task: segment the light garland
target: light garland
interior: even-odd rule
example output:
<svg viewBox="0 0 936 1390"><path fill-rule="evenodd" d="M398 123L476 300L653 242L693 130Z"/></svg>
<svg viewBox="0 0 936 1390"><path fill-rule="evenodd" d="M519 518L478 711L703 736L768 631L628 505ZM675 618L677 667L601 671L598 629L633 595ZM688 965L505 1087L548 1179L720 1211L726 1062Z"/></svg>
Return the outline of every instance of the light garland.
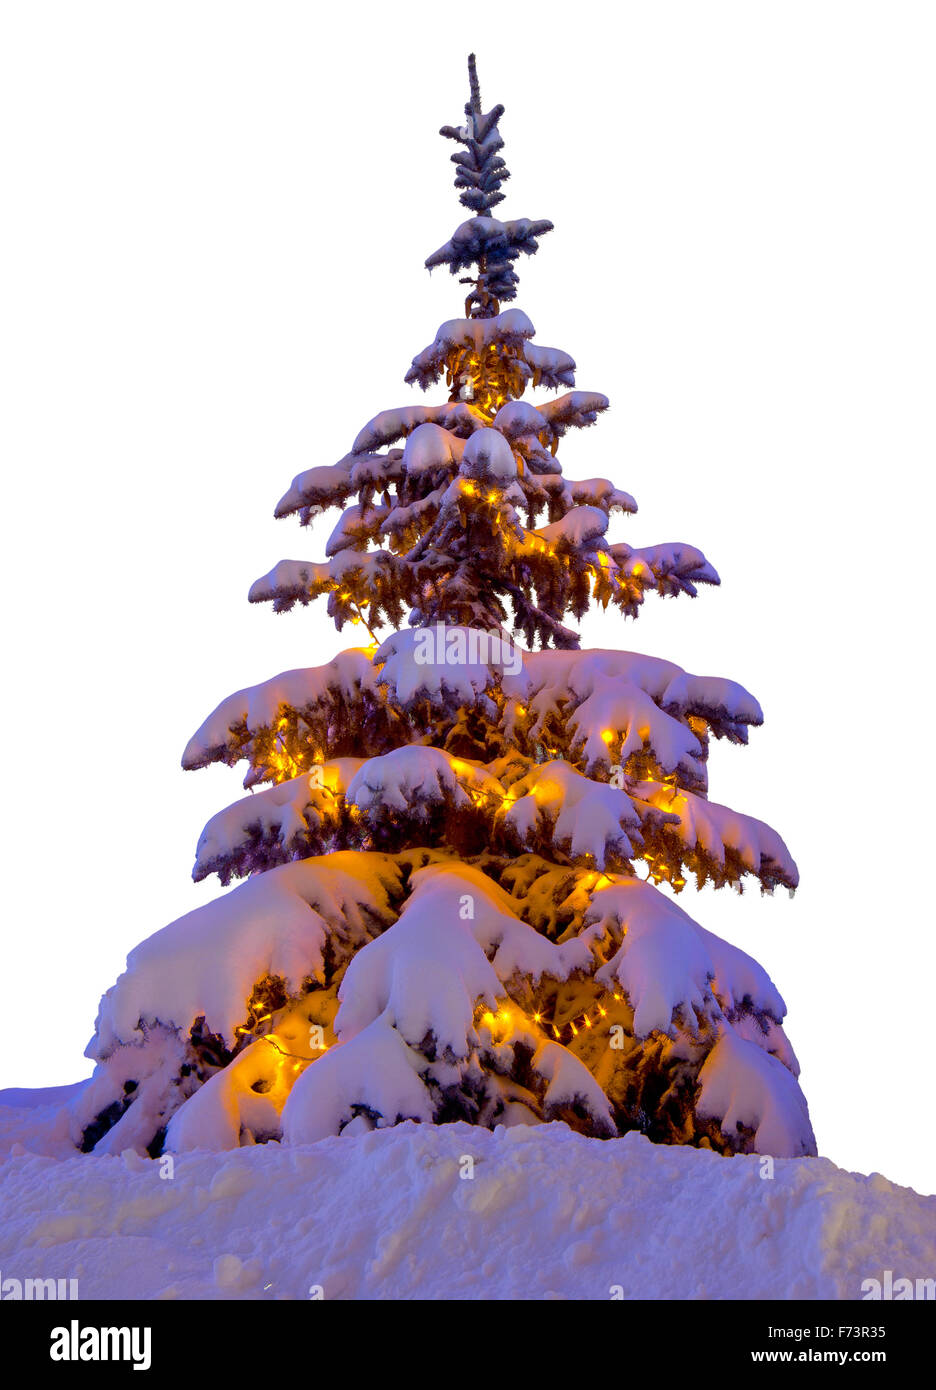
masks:
<svg viewBox="0 0 936 1390"><path fill-rule="evenodd" d="M288 750L285 736L290 728L289 718L283 717L278 720L273 750L269 759L275 773L275 782L279 783L296 777L302 770L302 763L295 755Z"/></svg>
<svg viewBox="0 0 936 1390"><path fill-rule="evenodd" d="M473 346L453 350L446 359L446 380L452 391L451 402L465 402L490 420L506 401L522 394L526 384L526 375L522 368L518 350L503 344L491 344L479 354Z"/></svg>
<svg viewBox="0 0 936 1390"><path fill-rule="evenodd" d="M646 852L640 857L647 863L647 880L657 885L665 882L678 894L687 884L683 869L692 866L691 857L656 850ZM274 773L274 780L277 784L299 776L307 770L307 756L301 757L286 746L285 735L290 726L288 718L278 720L274 750L266 760ZM465 771L468 765L463 759L452 759L451 766L457 777L457 785L477 810L490 806L496 812L508 812L518 799L516 786L507 788L505 792L483 790L465 783L457 775ZM664 810L675 803L681 791L676 772L663 773L650 757L647 770L633 786L619 789L641 799L641 781L656 783L660 789L650 803ZM618 731L606 729L601 732L601 739L609 749L621 736ZM343 804L350 820L359 821L362 813L358 806L345 800ZM341 792L324 785L315 789L328 792L338 804L342 798ZM528 712L524 706L517 705L513 713L522 721ZM307 751L317 763L320 757L313 747ZM525 794L537 799L537 786ZM562 750L556 749L553 756L563 757ZM668 792L668 801L662 800Z"/></svg>
<svg viewBox="0 0 936 1390"><path fill-rule="evenodd" d="M609 1008L599 1000L595 1004L560 1023L548 1018L542 1010L534 1011L529 1017L546 1035L553 1034L551 1040L567 1045L580 1035L596 1028L604 1018L609 1017ZM496 1013L487 1007L475 1019L475 1026L482 1025L493 1035L498 1026L507 1028L514 1023L514 1016L510 1008L502 1006ZM622 990L616 989L603 997L610 1003L627 1003ZM505 1036L494 1041L502 1043L508 1040ZM520 1010L521 1017L525 1022L528 1016Z"/></svg>

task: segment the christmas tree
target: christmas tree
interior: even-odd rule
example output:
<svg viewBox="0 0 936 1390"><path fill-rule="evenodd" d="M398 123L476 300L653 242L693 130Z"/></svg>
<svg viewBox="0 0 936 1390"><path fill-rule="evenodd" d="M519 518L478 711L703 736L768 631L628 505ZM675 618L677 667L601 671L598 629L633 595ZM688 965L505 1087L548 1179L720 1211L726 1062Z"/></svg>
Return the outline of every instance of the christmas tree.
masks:
<svg viewBox="0 0 936 1390"><path fill-rule="evenodd" d="M593 602L636 618L646 594L690 595L719 578L700 550L679 542L636 548L606 539L611 512L634 513L635 500L604 477L575 481L563 476L557 452L566 431L590 426L609 405L604 395L575 390L572 357L534 342L533 323L515 307L520 257L535 253L551 222L496 217L508 175L499 128L503 106L483 112L473 56L464 123L440 132L455 144L455 183L468 216L425 264L445 267L469 286L463 316L444 323L405 376L426 391L445 378L448 400L383 411L362 428L345 458L296 476L275 512L307 525L331 508L340 512L320 562L283 561L251 587L250 599L282 611L323 598L339 632L349 624L372 639L315 668L290 671L224 699L187 745L184 767L246 763L246 795L211 819L198 842L194 876L246 881L143 941L102 1001L89 1053L97 1067L69 1113L73 1141L86 1152L218 1150L274 1139L295 1144L412 1121L504 1126L560 1120L592 1137L638 1130L656 1141L789 1157L816 1152L795 1058L781 1026L786 1007L767 974L752 958L704 929L676 902L691 875L698 885L795 889L798 871L782 839L766 825L708 799L707 758L710 737L741 743L762 717L757 701L739 685L631 652L581 649L573 627ZM563 392L536 406L522 399L528 388Z"/></svg>

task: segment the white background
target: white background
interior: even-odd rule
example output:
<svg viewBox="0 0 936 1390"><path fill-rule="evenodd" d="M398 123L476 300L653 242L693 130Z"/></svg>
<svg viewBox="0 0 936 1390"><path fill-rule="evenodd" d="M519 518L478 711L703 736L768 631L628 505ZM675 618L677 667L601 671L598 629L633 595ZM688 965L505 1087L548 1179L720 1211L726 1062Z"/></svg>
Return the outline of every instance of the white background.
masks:
<svg viewBox="0 0 936 1390"><path fill-rule="evenodd" d="M504 215L552 218L557 229L522 268L520 299L544 342L573 352L580 386L608 393L613 411L562 449L571 476L608 475L636 494L642 510L619 531L639 544L680 538L702 546L724 581L695 601L648 601L637 626L611 615L586 622L585 643L641 649L748 685L768 715L748 749L715 747L712 796L775 824L801 864L797 898L686 892L683 905L766 964L784 994L821 1151L842 1165L934 1190L931 587L936 208L933 191L934 15L931 5L836 3L481 6L34 2L0 10L0 271L2 283L4 865L0 1085L48 1085L80 1078L98 999L138 940L219 890L188 881L201 824L240 792L236 770L182 774L178 761L189 734L225 694L289 667L318 664L344 645L318 608L279 618L245 603L248 584L281 557L320 558L324 536L271 520L273 505L299 469L340 458L369 416L418 397L401 377L441 320L460 314L462 288L421 264L461 220L440 123L458 122L466 95L465 53L477 48L485 104L503 99L510 181Z"/></svg>

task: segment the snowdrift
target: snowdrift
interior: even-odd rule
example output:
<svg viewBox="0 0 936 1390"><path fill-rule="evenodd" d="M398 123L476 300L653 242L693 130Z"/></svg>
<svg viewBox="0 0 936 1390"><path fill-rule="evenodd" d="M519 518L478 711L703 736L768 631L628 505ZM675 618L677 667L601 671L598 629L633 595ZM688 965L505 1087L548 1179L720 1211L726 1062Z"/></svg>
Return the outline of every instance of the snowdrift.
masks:
<svg viewBox="0 0 936 1390"><path fill-rule="evenodd" d="M0 1096L0 1267L3 1277L77 1277L79 1298L133 1299L596 1299L862 1298L861 1283L891 1270L896 1277L925 1278L936 1272L936 1197L924 1197L880 1177L846 1173L824 1159L775 1160L751 1156L727 1158L695 1148L654 1145L637 1133L606 1141L586 1138L560 1123L487 1131L474 1125L406 1125L294 1147L271 1143L220 1154L196 1152L175 1157L173 1178L160 1177L166 1164L134 1155L61 1157L70 1149L53 1128L62 1103L25 1107L26 1094Z"/></svg>

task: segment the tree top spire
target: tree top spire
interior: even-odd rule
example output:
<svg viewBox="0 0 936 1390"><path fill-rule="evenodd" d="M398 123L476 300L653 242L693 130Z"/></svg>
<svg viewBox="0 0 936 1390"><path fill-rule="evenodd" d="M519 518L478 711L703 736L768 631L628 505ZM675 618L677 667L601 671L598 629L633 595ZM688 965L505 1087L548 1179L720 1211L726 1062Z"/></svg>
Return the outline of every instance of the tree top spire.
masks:
<svg viewBox="0 0 936 1390"><path fill-rule="evenodd" d="M469 98L464 107L466 122L463 127L444 126L439 130L442 136L456 141L466 147L465 152L459 151L450 157L458 167L454 185L460 189L460 201L478 216L488 215L491 209L504 199L499 186L511 175L499 152L504 146L497 127L505 108L499 103L486 113L481 111L481 98L475 53L468 57Z"/></svg>
<svg viewBox="0 0 936 1390"><path fill-rule="evenodd" d="M475 53L470 53L468 59L468 64L470 95L469 105L466 109L466 115L471 112L480 113L481 108L479 79L478 81Z"/></svg>
<svg viewBox="0 0 936 1390"><path fill-rule="evenodd" d="M505 199L500 187L511 175L500 153L504 145L497 125L506 108L500 103L483 113L476 57L473 53L468 57L469 99L464 107L465 125L441 127L439 134L465 147L450 156L457 168L454 180L462 205L474 212L474 218L462 224L450 240L426 261L427 268L446 263L453 274L475 265L478 274L462 280L474 286L465 305L469 317L496 317L502 301L514 299L518 277L511 264L522 254L533 254L537 248L537 237L552 229L551 221L523 219L515 222L499 222L491 211Z"/></svg>

